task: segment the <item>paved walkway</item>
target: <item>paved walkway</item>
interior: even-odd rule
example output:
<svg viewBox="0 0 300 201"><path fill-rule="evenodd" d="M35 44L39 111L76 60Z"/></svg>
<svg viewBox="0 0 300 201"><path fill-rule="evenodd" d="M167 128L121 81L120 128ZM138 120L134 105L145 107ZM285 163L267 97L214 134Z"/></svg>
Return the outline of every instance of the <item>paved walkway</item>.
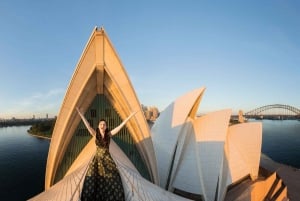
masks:
<svg viewBox="0 0 300 201"><path fill-rule="evenodd" d="M267 156L263 154L262 153L260 162L260 166L270 171L276 171L286 185L287 187L288 192L288 196L290 199L290 201L300 201L300 169L295 168L293 167L278 163L274 161Z"/></svg>

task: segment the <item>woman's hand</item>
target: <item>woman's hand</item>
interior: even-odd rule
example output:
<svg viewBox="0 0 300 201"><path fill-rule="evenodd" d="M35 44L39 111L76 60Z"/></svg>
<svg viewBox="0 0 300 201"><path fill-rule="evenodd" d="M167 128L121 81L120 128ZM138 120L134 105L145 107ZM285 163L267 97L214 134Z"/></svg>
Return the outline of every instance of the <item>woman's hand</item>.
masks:
<svg viewBox="0 0 300 201"><path fill-rule="evenodd" d="M132 113L118 126L112 130L110 131L112 132L110 132L112 136L119 132L122 127L135 115L138 111L141 111L139 110L137 111L136 111Z"/></svg>
<svg viewBox="0 0 300 201"><path fill-rule="evenodd" d="M132 112L130 116L128 117L132 117L133 116L141 110L137 110L139 111Z"/></svg>

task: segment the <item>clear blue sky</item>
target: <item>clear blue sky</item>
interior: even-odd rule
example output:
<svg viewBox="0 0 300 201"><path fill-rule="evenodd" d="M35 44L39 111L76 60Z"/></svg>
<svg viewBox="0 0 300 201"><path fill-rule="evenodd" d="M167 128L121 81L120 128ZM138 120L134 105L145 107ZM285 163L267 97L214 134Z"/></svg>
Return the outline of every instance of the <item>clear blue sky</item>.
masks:
<svg viewBox="0 0 300 201"><path fill-rule="evenodd" d="M198 1L194 0L182 1L92 1L46 1L30 0L26 1L9 0L0 2L0 118L43 116L47 113L51 116L57 115L67 87L82 51L91 33L95 26L104 26L130 78L141 103L148 106L157 106L161 112L176 98L194 89L205 86L206 90L198 112L203 113L230 108L235 112L242 108L245 112L260 106L277 103L300 107L300 95L299 91L300 71L300 3L296 1L271 0L261 1Z"/></svg>

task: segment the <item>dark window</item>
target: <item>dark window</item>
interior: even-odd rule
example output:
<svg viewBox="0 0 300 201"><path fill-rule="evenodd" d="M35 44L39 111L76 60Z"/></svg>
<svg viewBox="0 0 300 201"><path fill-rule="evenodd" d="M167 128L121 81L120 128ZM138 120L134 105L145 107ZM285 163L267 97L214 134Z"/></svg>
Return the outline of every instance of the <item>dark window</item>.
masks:
<svg viewBox="0 0 300 201"><path fill-rule="evenodd" d="M88 119L88 121L91 127L93 127L93 120L92 119Z"/></svg>
<svg viewBox="0 0 300 201"><path fill-rule="evenodd" d="M110 128L115 126L115 119L111 118L110 119L109 117L108 122Z"/></svg>
<svg viewBox="0 0 300 201"><path fill-rule="evenodd" d="M91 109L90 112L90 114L92 118L96 118L97 116L97 114L96 109Z"/></svg>
<svg viewBox="0 0 300 201"><path fill-rule="evenodd" d="M87 134L86 129L80 128L82 129L78 129L77 132L77 136L86 136Z"/></svg>
<svg viewBox="0 0 300 201"><path fill-rule="evenodd" d="M111 110L109 109L105 109L105 115L106 117L110 117L111 115Z"/></svg>

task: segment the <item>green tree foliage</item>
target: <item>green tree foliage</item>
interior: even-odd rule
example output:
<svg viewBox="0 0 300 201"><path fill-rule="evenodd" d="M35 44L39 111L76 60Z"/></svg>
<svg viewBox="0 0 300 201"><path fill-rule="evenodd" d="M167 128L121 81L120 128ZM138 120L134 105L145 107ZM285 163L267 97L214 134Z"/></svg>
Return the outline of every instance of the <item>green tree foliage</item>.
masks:
<svg viewBox="0 0 300 201"><path fill-rule="evenodd" d="M49 137L51 138L54 127L56 120L57 119L50 119L48 120L43 121L32 125L28 131L28 133L35 135L38 135L44 137Z"/></svg>

